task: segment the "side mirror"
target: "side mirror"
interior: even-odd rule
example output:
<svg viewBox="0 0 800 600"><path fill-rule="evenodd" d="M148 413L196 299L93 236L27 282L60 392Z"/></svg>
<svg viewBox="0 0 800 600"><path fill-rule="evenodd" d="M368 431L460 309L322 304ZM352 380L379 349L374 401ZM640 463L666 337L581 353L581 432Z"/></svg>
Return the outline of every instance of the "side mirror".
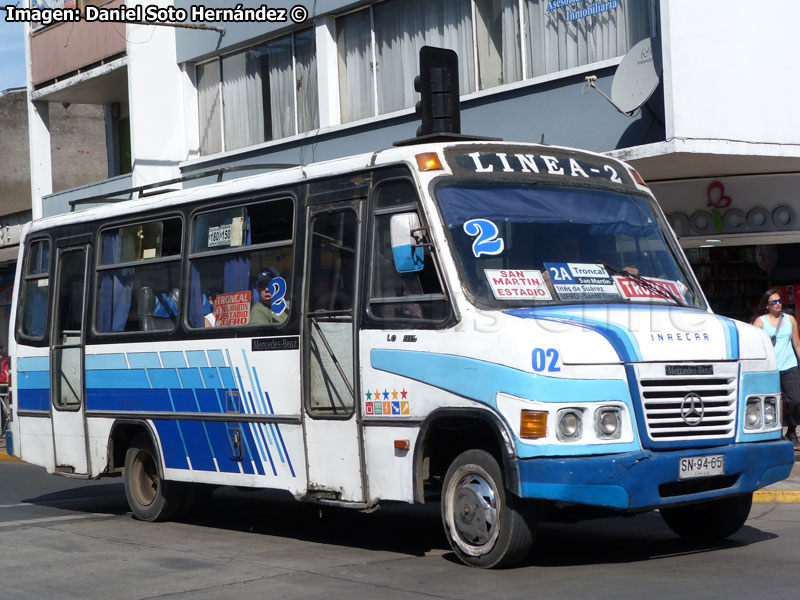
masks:
<svg viewBox="0 0 800 600"><path fill-rule="evenodd" d="M415 213L402 213L391 216L390 227L391 244L396 272L404 273L418 272L424 268L424 247L420 245L415 233L419 234L420 226L419 216Z"/></svg>

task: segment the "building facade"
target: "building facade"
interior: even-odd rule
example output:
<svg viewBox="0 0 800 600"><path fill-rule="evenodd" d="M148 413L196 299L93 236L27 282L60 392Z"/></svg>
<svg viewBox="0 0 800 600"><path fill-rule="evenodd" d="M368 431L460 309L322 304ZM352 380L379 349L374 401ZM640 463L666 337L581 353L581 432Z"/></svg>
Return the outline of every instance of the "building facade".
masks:
<svg viewBox="0 0 800 600"><path fill-rule="evenodd" d="M281 7L270 15L261 3L212 0L200 6L186 0L159 3L127 2L125 8L160 21L158 25L98 21L29 26L33 214L51 215L139 194L130 190L189 175L195 178L171 186L201 185L215 179L218 168L272 164L304 164L384 148L416 134L414 77L418 72L418 49L424 45L447 47L458 52L463 133L586 148L628 160L647 178L703 279L719 288L705 288L719 312L742 318L762 286L800 284L800 278L786 257L800 240L800 224L793 212L792 182L800 166L800 129L792 101L800 85L791 76L797 54L789 27L800 10L791 0L779 0L770 7L780 18L762 31L752 27L751 5L740 0L710 0L699 5L683 0L388 0L374 2L327 0ZM55 101L102 105L107 114L109 175L88 187L55 193L46 149L53 146L45 108ZM638 42L650 38L660 79L652 97L629 115L621 114L586 83L593 76L597 88L609 95L621 60ZM102 3L87 0L83 14L120 10L121 0ZM720 284L729 275L734 282L745 277L752 287ZM748 270L734 265L753 258Z"/></svg>
<svg viewBox="0 0 800 600"><path fill-rule="evenodd" d="M4 346L7 339L15 268L19 248L20 228L32 218L30 166L30 154L28 150L28 108L27 95L24 88L13 88L0 93L0 156L4 157L0 165L0 345ZM58 105L49 106L52 141L49 156L52 166L52 181L55 190L71 189L107 177L105 130L103 107L88 105Z"/></svg>

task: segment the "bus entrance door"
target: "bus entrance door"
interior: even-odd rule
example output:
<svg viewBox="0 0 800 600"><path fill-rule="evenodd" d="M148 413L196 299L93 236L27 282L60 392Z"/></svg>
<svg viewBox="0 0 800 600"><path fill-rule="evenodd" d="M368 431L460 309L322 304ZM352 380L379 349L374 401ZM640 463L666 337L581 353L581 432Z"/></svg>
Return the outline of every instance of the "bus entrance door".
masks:
<svg viewBox="0 0 800 600"><path fill-rule="evenodd" d="M53 328L51 339L51 403L54 446L55 468L57 472L88 476L88 456L84 394L84 325L86 276L88 245L58 248L56 259L56 280Z"/></svg>
<svg viewBox="0 0 800 600"><path fill-rule="evenodd" d="M355 302L359 259L360 224L359 203L348 202L309 208L306 295L303 329L303 373L305 401L305 439L308 475L308 495L319 499L352 502L364 502L362 443L356 407L357 366Z"/></svg>

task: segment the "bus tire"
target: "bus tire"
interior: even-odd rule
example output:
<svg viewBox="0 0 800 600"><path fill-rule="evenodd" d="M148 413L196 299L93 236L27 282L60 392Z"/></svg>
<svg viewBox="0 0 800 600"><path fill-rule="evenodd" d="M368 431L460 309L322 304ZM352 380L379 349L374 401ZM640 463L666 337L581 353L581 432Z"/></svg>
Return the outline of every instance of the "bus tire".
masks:
<svg viewBox="0 0 800 600"><path fill-rule="evenodd" d="M506 492L501 468L493 456L484 450L468 450L457 456L450 466L445 476L441 504L441 510L444 528L450 546L461 561L470 566L486 568L499 568L512 566L523 560L529 552L533 543L532 522L517 509L515 499Z"/></svg>
<svg viewBox="0 0 800 600"><path fill-rule="evenodd" d="M734 534L741 529L748 517L751 509L753 495L750 493L678 507L660 509L661 516L669 528L675 533L684 539L696 541L715 541L724 539Z"/></svg>
<svg viewBox="0 0 800 600"><path fill-rule="evenodd" d="M138 519L146 521L161 521L170 519L183 507L187 491L183 484L166 481L160 477L157 459L150 437L142 432L133 439L126 453L123 480L126 497L134 516Z"/></svg>

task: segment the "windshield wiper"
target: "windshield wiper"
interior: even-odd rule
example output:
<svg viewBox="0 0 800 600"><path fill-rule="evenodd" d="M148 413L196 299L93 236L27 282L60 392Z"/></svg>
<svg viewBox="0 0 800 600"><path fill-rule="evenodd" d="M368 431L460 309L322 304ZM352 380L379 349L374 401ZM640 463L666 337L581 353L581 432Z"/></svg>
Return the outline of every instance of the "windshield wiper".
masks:
<svg viewBox="0 0 800 600"><path fill-rule="evenodd" d="M596 261L596 263L615 273L632 279L644 287L653 292L658 296L671 299L679 306L684 307L689 306L667 288L658 286L656 284L641 276L608 264L601 261Z"/></svg>

